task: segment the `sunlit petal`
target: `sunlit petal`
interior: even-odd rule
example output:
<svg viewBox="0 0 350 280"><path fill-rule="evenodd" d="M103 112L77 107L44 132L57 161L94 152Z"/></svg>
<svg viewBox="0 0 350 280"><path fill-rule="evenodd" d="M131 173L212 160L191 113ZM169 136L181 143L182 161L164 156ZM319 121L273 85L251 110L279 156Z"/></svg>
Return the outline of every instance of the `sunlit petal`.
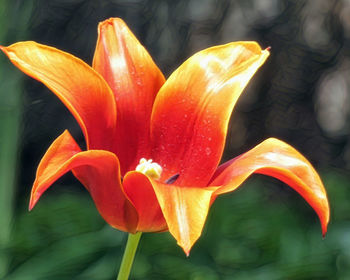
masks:
<svg viewBox="0 0 350 280"><path fill-rule="evenodd" d="M134 169L139 159L143 157L149 158L150 143L149 136L151 111L156 94L165 81L163 75L145 49L122 20L117 18L111 18L99 24L99 35L93 62L94 69L100 73L105 79L113 91L117 102L117 106L118 116L115 145L115 151L121 163L122 175L128 170Z"/></svg>
<svg viewBox="0 0 350 280"><path fill-rule="evenodd" d="M185 253L188 255L193 245L200 236L204 226L209 209L212 195L216 188L204 188L186 187L161 183L155 180L149 179L152 185L167 224L169 232L172 234L177 241L178 245L182 247Z"/></svg>
<svg viewBox="0 0 350 280"><path fill-rule="evenodd" d="M169 78L161 89L155 100L151 121L151 134L154 147L152 157L164 168L163 179L179 172L177 184L197 186L204 186L209 181L219 162L223 151L228 123L233 108L238 98L253 75L264 62L270 53L266 50L262 50L256 42L236 42L220 46L213 47L197 53L180 66Z"/></svg>
<svg viewBox="0 0 350 280"><path fill-rule="evenodd" d="M100 75L89 66L81 60L67 53L51 47L29 41L27 42L20 42L7 47L0 47L3 52L7 55L13 64L23 72L46 85L61 100L74 116L79 124L83 132L87 142L87 146L92 149L104 149L109 150L113 142L116 118L115 100L109 87Z"/></svg>
<svg viewBox="0 0 350 280"><path fill-rule="evenodd" d="M329 206L325 189L319 176L312 166L299 152L289 145L277 139L269 138L251 150L235 158L219 167L217 171L214 175L210 185L217 186L222 186L214 193L217 195L235 190L241 185L243 181L253 173L259 173L274 177L286 183L300 194L310 205L318 215L321 222L323 235L326 233L329 220Z"/></svg>

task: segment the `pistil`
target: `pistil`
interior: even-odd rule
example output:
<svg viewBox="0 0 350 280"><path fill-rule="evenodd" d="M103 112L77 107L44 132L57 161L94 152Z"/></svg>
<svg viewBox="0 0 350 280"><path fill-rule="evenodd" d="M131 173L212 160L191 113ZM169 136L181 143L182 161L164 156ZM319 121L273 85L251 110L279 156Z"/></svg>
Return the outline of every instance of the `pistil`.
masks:
<svg viewBox="0 0 350 280"><path fill-rule="evenodd" d="M146 160L145 158L141 158L140 161L135 170L144 174L154 179L160 179L162 171L162 167L157 163L152 161L152 159Z"/></svg>

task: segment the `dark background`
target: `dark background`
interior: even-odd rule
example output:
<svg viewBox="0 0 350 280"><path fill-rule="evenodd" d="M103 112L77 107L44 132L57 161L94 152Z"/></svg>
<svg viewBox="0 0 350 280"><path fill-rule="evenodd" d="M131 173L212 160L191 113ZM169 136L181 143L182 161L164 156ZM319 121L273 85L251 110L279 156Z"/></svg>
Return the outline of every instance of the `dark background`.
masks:
<svg viewBox="0 0 350 280"><path fill-rule="evenodd" d="M350 2L345 0L302 0L298 1L276 0L245 0L227 1L204 0L176 1L138 0L128 1L36 0L0 0L0 45L6 45L25 40L33 40L70 52L91 64L97 37L97 23L109 17L122 17L167 76L187 58L199 50L215 45L241 40L255 40L264 48L271 46L271 56L252 80L237 104L231 119L224 159L228 159L246 151L268 137L277 137L294 146L309 159L320 173L328 192L332 211L329 232L324 240L315 214L299 195L279 181L255 174L236 192L219 198L212 207L205 230L187 259L169 233L143 235L131 278L138 279L350 279L350 144ZM38 163L48 146L67 127L78 141L83 142L80 129L65 107L44 86L22 74L1 55L0 63L0 277L13 280L42 279L114 279L126 239L126 235L109 227L99 216L89 196L71 174L62 178L44 196L32 212L27 212L30 190Z"/></svg>

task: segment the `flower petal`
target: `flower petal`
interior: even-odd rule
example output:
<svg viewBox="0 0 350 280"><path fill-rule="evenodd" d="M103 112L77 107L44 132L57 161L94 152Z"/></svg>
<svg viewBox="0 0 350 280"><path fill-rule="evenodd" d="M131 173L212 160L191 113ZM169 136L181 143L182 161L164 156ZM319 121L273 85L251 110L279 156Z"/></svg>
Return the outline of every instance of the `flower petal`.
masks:
<svg viewBox="0 0 350 280"><path fill-rule="evenodd" d="M238 98L253 75L264 62L270 53L266 50L262 51L256 42L237 42L219 46L213 47L197 53L180 66L169 78L161 89L156 98L151 117L151 134L154 147L152 158L164 168L163 179L179 173L177 184L192 186L203 186L207 184L215 170L220 160L224 146L228 123L233 108Z"/></svg>
<svg viewBox="0 0 350 280"><path fill-rule="evenodd" d="M71 112L74 116L79 124L85 136L88 148L93 149L110 149L112 143L115 128L116 116L115 101L110 88L100 75L84 62L77 58L69 54L54 48L29 41L30 42L20 42L7 47L0 47L3 52L7 55L13 64L23 72L46 85L49 89L53 91Z"/></svg>
<svg viewBox="0 0 350 280"><path fill-rule="evenodd" d="M107 82L113 91L117 102L118 119L117 124L115 147L115 151L121 163L122 175L128 170L134 170L141 157L149 158L150 139L149 141L150 118L153 104L156 94L165 81L164 77L148 53L123 21L118 18L111 18L99 24L98 31L99 35L93 62L93 68L101 74Z"/></svg>
<svg viewBox="0 0 350 280"><path fill-rule="evenodd" d="M40 162L32 189L29 209L31 210L37 202L42 194L60 177L66 173L72 170L74 174L89 191L102 217L112 226L118 229L130 232L135 232L138 218L135 209L123 191L120 179L119 164L118 160L114 154L108 151L96 150L91 150L82 152L67 130L53 142Z"/></svg>
<svg viewBox="0 0 350 280"><path fill-rule="evenodd" d="M188 256L193 245L200 236L209 210L212 195L216 188L204 188L186 187L161 183L153 179L147 178L152 185L170 232L177 241L177 244L182 247L187 256Z"/></svg>
<svg viewBox="0 0 350 280"><path fill-rule="evenodd" d="M326 233L329 220L329 206L326 192L322 182L318 174L312 166L299 152L289 145L277 139L269 138L249 151L227 162L220 166L214 175L210 185L215 186L221 186L213 195L218 195L232 191L239 187L243 181L253 173L259 173L274 177L286 183L295 190L306 200L319 216L321 223L323 235Z"/></svg>
<svg viewBox="0 0 350 280"><path fill-rule="evenodd" d="M51 145L46 152L44 156L38 166L35 180L32 188L30 201L29 206L29 211L33 208L41 196L50 186L56 180L63 175L63 173L57 172L59 167L64 163L71 159L75 155L81 152L81 149L72 137L68 130L65 130Z"/></svg>
<svg viewBox="0 0 350 280"><path fill-rule="evenodd" d="M133 171L127 173L123 179L123 187L127 195L135 207L138 214L139 219L138 220L137 231L148 232L156 232L163 231L167 229L167 225L157 199L154 192L152 185L146 176L139 172Z"/></svg>

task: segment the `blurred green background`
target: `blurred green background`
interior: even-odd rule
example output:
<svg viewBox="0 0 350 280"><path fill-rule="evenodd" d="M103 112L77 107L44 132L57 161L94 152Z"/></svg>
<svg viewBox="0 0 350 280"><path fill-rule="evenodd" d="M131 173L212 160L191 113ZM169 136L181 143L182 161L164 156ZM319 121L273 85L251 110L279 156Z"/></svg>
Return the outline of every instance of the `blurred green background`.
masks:
<svg viewBox="0 0 350 280"><path fill-rule="evenodd" d="M138 0L127 1L39 0L0 0L0 44L5 45L24 40L33 40L65 50L91 63L97 36L96 31L98 22L112 16L124 19L167 76L188 57L197 51L210 46L238 40L256 40L264 47L272 46L271 56L249 85L233 113L224 156L225 160L246 151L267 137L277 137L293 145L309 159L320 173L328 192L332 211L328 234L323 240L317 216L298 194L279 181L256 174L237 191L217 199L212 208L203 234L187 259L169 233L143 235L132 273L133 279L310 279L350 279L350 46L350 0L302 0L298 1L278 0L180 0L176 1ZM31 214L27 212L30 190L38 162L51 142L66 128L84 145L80 129L65 107L45 87L21 73L7 61L4 55L0 55L0 278L12 280L65 279L115 279L126 239L126 234L110 228L98 214L87 192L70 174L62 178L43 197Z"/></svg>

